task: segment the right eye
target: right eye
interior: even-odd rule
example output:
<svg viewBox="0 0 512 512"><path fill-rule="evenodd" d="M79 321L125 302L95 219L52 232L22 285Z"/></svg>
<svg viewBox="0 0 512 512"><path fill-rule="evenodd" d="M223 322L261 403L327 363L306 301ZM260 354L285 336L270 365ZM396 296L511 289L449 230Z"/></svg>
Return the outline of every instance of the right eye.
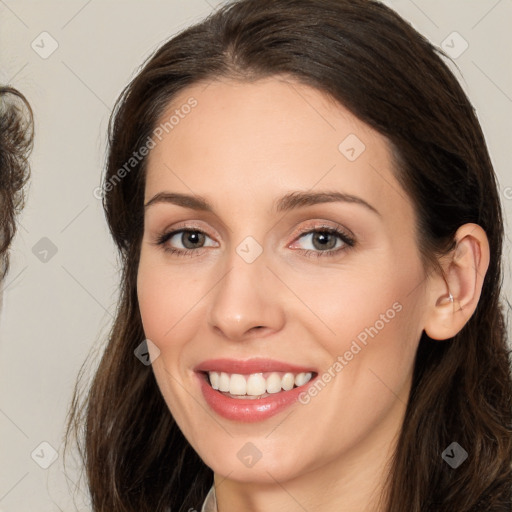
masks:
<svg viewBox="0 0 512 512"><path fill-rule="evenodd" d="M164 251L180 256L192 256L192 253L198 253L198 250L208 246L203 245L206 238L211 238L199 229L180 229L160 234L157 238L156 245L161 246ZM180 245L181 243L182 247L175 247L175 245Z"/></svg>

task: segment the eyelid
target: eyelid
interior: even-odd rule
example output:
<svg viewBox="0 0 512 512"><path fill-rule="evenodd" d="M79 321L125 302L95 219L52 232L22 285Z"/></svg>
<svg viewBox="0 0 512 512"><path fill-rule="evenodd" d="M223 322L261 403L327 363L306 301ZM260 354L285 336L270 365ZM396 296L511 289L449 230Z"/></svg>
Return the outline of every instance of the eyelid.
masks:
<svg viewBox="0 0 512 512"><path fill-rule="evenodd" d="M336 230L340 231L350 239L354 240L357 238L351 230L335 222L330 223L326 221L310 221L310 225L299 228L292 234L292 242L296 240L300 236L316 230L324 229L329 230ZM181 230L186 231L198 230L211 238L202 224L196 221L183 221L171 227L165 228L158 232L159 235L164 234L174 233Z"/></svg>
<svg viewBox="0 0 512 512"><path fill-rule="evenodd" d="M166 234L175 233L181 231L199 231L212 238L212 235L208 234L213 230L209 227L208 230L204 225L204 224L197 221L182 221L160 230L155 229L157 236L161 236L162 234ZM217 231L214 231L214 236L218 237Z"/></svg>
<svg viewBox="0 0 512 512"><path fill-rule="evenodd" d="M293 237L293 241L302 236L311 232L318 231L324 229L327 231L339 231L349 239L355 242L356 237L352 231L338 223L329 223L325 221L314 221L307 227L302 227L294 233Z"/></svg>

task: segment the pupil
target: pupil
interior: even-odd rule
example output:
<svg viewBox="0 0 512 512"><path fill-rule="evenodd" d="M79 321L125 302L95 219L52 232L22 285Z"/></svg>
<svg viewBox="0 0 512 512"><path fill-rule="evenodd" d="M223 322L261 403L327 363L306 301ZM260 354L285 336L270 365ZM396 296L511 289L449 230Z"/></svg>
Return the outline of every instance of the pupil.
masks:
<svg viewBox="0 0 512 512"><path fill-rule="evenodd" d="M183 245L187 248L195 248L195 245L200 244L203 240L204 236L205 235L199 232L187 232L182 234L182 241Z"/></svg>
<svg viewBox="0 0 512 512"><path fill-rule="evenodd" d="M318 242L320 243L320 248L325 249L328 244L328 239L331 235L331 233L327 232L319 232L314 234L313 239L313 243ZM335 246L335 241L334 237L331 237L331 242L334 242L330 244L329 249L334 247Z"/></svg>

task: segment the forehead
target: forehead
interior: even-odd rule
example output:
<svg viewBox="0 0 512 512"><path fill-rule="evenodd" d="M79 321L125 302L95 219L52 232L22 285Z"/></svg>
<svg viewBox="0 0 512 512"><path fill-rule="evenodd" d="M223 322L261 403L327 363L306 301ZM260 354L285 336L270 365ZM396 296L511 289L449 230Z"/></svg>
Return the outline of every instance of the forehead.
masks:
<svg viewBox="0 0 512 512"><path fill-rule="evenodd" d="M161 136L148 158L145 200L164 190L206 196L216 205L229 197L231 202L239 201L241 205L270 205L275 198L292 190L336 190L361 197L381 211L411 213L412 206L393 174L393 160L387 139L357 118L344 107L316 89L290 80L273 77L251 82L221 80L199 83L187 88L174 98L159 122Z"/></svg>

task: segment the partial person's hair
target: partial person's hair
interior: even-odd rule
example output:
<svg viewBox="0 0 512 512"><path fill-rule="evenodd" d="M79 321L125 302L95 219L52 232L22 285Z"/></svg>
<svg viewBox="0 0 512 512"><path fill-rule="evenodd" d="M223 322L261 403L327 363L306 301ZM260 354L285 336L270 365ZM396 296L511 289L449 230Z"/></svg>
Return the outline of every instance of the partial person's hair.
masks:
<svg viewBox="0 0 512 512"><path fill-rule="evenodd" d="M16 217L21 211L25 204L25 187L30 175L30 170L28 158L32 149L34 131L33 114L30 104L22 93L10 86L0 86L0 279L4 278L9 268L9 247L17 229Z"/></svg>
<svg viewBox="0 0 512 512"><path fill-rule="evenodd" d="M160 117L178 93L192 85L221 78L251 81L266 77L285 77L313 87L345 106L353 114L386 137L394 157L394 174L415 207L417 240L426 274L442 272L438 260L454 248L454 233L465 223L478 223L486 232L490 246L490 262L476 310L456 337L438 342L422 334L416 357L410 398L382 498L385 512L510 512L512 501L512 382L504 316L501 303L503 223L497 182L482 131L469 99L443 59L447 57L393 10L374 0L244 0L225 4L205 20L181 32L158 49L122 93L111 116L103 202L108 225L121 256L122 272L120 301L106 348L87 395L78 391L86 376L82 369L69 416L67 439L78 438L94 512L189 510L199 509L213 481L213 474L183 436L164 401L152 371L134 356L134 350L145 339L137 298L136 281L144 224L144 194L147 157L121 179L117 173L153 132ZM454 440L468 452L468 459L455 470L440 455Z"/></svg>

